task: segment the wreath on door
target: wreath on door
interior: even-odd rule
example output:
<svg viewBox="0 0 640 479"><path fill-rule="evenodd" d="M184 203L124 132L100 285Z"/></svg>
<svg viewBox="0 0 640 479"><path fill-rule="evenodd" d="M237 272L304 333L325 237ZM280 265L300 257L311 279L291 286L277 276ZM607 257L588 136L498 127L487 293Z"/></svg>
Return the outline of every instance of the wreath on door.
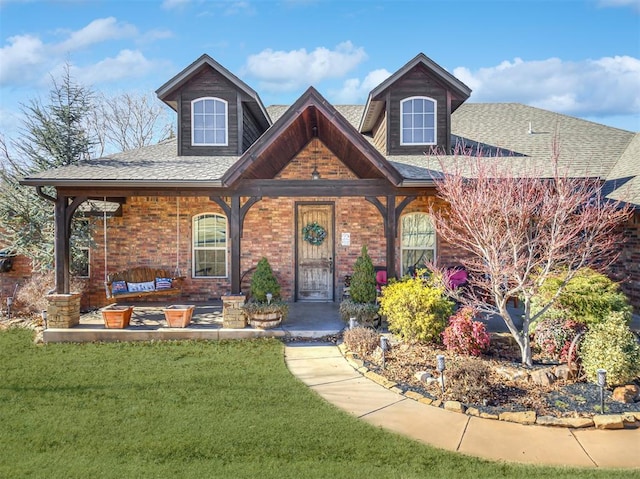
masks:
<svg viewBox="0 0 640 479"><path fill-rule="evenodd" d="M322 244L326 237L327 233L325 229L320 225L316 222L312 222L303 227L302 231L303 235L303 240L313 245L318 245Z"/></svg>

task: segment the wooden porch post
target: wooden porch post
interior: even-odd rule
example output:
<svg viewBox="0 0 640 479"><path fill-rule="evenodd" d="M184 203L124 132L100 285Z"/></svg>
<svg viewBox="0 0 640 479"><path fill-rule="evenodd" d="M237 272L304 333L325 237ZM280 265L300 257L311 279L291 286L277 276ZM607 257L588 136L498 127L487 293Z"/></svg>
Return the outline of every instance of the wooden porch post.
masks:
<svg viewBox="0 0 640 479"><path fill-rule="evenodd" d="M54 247L55 269L55 290L57 294L68 294L70 289L69 272L70 255L69 250L70 243L69 238L69 222L67 216L67 197L59 194L55 200L54 215Z"/></svg>
<svg viewBox="0 0 640 479"><path fill-rule="evenodd" d="M231 293L235 295L239 294L241 288L240 255L241 249L240 240L241 215L240 198L237 194L231 197L230 217L229 221L230 225L231 255Z"/></svg>
<svg viewBox="0 0 640 479"><path fill-rule="evenodd" d="M387 275L391 277L396 275L396 247L397 225L397 219L395 203L396 197L395 195L387 195L387 204L385 221L386 247Z"/></svg>

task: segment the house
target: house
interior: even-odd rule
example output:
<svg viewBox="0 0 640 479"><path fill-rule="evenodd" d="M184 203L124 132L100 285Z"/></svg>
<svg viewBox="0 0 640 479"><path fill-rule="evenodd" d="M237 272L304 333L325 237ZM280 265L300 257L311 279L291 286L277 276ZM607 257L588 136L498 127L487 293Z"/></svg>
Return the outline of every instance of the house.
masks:
<svg viewBox="0 0 640 479"><path fill-rule="evenodd" d="M544 164L550 159L552 138L557 135L576 172L594 171L611 186L610 196L636 205L636 214L625 227L629 240L614 270L637 309L640 305L640 135L519 104L467 104L471 89L423 54L418 55L370 92L365 105L333 106L312 86L292 105L265 107L253 88L205 54L159 88L156 95L177 113L177 137L151 146L40 173L24 179L23 185L56 187L56 292L69 293L69 222L77 208L88 201L112 206L99 220L82 304L93 307L105 305L105 275L135 266L161 266L184 276L182 295L190 301L206 301L241 292L243 277L265 255L282 283L282 295L289 301L334 301L340 298L345 275L349 275L362 246L366 244L375 265L386 268L390 276L398 276L429 258L445 265L455 260L455 248L438 237L426 212L435 198L436 171L426 152L451 153L456 143L479 144Z"/></svg>

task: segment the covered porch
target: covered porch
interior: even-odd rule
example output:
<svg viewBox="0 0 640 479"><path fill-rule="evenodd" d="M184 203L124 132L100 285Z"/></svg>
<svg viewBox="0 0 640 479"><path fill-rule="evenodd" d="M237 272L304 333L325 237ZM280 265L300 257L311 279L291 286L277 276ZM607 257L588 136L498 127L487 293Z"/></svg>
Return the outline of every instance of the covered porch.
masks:
<svg viewBox="0 0 640 479"><path fill-rule="evenodd" d="M130 325L123 329L109 329L105 327L100 310L94 311L81 315L79 325L72 328L45 328L43 335L44 342L142 341L161 340L212 340L247 339L265 337L292 338L320 338L339 334L346 326L339 316L339 303L327 302L302 302L290 303L289 314L279 327L264 330L248 327L241 329L223 328L222 311L222 301L201 303L189 303L196 305L191 322L186 328L168 328L163 311L167 303L127 303L134 307Z"/></svg>

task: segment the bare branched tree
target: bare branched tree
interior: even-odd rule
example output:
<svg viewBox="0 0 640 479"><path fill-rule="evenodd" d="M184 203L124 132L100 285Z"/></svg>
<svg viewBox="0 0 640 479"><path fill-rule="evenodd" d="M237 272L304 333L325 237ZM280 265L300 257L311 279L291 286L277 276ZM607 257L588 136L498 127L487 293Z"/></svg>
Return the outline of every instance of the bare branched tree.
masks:
<svg viewBox="0 0 640 479"><path fill-rule="evenodd" d="M458 248L462 253L458 259L468 270L470 275L469 286L460 298L462 302L487 313L500 315L520 348L523 364L532 366L532 358L528 326L544 314L580 268L588 266L602 270L615 260L622 238L620 225L630 217L631 212L628 206L605 199L599 178L573 177L559 165L558 147L555 143L548 173L525 167L517 171L514 166L521 158L488 158L465 152L462 160L452 165L449 158L440 161L444 176L437 183L438 194L449 206L431 211L439 235ZM561 274L562 282L557 294L539 311L532 315L531 301L550 274ZM522 301L524 312L520 329L507 307L509 298L518 298Z"/></svg>
<svg viewBox="0 0 640 479"><path fill-rule="evenodd" d="M107 96L103 94L98 97L97 106L90 119L91 128L95 130L98 138L99 147L98 156L115 151L124 151L144 147L167 138L172 134L171 124L168 118L167 111L156 99L149 95L130 93L125 93L114 96Z"/></svg>

